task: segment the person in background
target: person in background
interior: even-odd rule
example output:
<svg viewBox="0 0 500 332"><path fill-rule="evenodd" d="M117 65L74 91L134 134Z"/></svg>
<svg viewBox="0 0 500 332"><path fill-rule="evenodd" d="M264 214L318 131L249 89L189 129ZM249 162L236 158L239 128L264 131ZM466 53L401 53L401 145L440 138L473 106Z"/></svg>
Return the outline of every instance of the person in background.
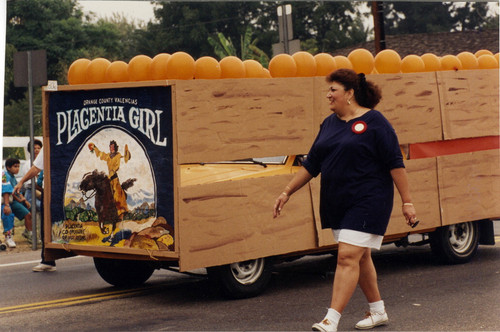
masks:
<svg viewBox="0 0 500 332"><path fill-rule="evenodd" d="M16 244L13 238L14 219L14 215L10 206L13 200L12 197L13 188L11 184L8 180L4 170L2 173L2 195L1 216L3 227L6 245L11 248L15 248Z"/></svg>
<svg viewBox="0 0 500 332"><path fill-rule="evenodd" d="M14 194L18 193L21 189L24 183L29 180L36 176L44 169L44 164L43 147L34 161L32 166L19 182L13 189ZM46 260L44 254L44 233L45 229L43 221L41 225L42 250L41 251L41 262L32 269L35 272L51 272L56 271L56 265L55 261ZM41 213L43 216L43 203L42 205Z"/></svg>
<svg viewBox="0 0 500 332"><path fill-rule="evenodd" d="M380 249L393 207L394 183L403 201L402 211L408 225L413 227L417 225L416 211L412 203L406 172L396 133L391 125L379 111L373 109L381 99L380 89L370 81L366 81L364 74L358 74L348 69L338 69L326 77L330 85L327 97L332 114L325 119L302 167L288 184L276 200L273 213L275 218L279 215L292 194L321 172L320 207L322 228L331 228L338 246L338 256L330 307L324 319L311 327L316 331L336 331L341 316L358 283L369 304L369 314L355 325L356 329L368 329L388 323L388 316L378 288L377 275L371 256L371 249Z"/></svg>
<svg viewBox="0 0 500 332"><path fill-rule="evenodd" d="M13 192L13 199L10 208L15 216L20 220L24 220L25 224L25 228L22 235L31 243L32 239L32 216L30 211L31 205L23 195L19 192ZM6 178L5 180L11 184L14 188L18 183L15 175L19 173L20 167L20 163L19 159L13 158L8 158L5 163L5 170L4 174Z"/></svg>
<svg viewBox="0 0 500 332"><path fill-rule="evenodd" d="M35 183L36 191L36 208L39 212L41 208L41 194L43 190L43 169L38 175ZM43 146L43 144L39 139L35 139L33 144L34 148L33 158L35 160ZM25 191L24 195L30 204L33 204L32 196L31 183L29 182L25 184ZM29 153L31 153L30 148L31 144L28 141L27 149ZM21 174L25 174L27 171L25 172Z"/></svg>

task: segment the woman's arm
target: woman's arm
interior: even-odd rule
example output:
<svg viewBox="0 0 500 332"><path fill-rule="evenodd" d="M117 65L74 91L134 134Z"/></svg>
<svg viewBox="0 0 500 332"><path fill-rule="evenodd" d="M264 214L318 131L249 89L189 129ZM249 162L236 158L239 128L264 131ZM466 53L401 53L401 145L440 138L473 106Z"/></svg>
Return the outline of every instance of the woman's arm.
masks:
<svg viewBox="0 0 500 332"><path fill-rule="evenodd" d="M273 211L273 217L275 218L280 215L280 213L283 207L288 200L291 195L302 187L312 179L312 175L303 167L298 171L276 200Z"/></svg>
<svg viewBox="0 0 500 332"><path fill-rule="evenodd" d="M393 180L399 192L401 199L403 203L402 210L408 225L411 226L416 222L416 211L413 205L410 193L407 175L405 168L395 168L390 171Z"/></svg>

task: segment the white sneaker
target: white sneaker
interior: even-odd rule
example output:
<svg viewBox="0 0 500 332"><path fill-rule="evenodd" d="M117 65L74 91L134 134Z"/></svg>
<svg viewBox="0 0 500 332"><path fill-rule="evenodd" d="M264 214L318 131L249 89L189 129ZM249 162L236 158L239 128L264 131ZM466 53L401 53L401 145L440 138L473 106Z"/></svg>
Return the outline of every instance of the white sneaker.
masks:
<svg viewBox="0 0 500 332"><path fill-rule="evenodd" d="M51 272L56 271L56 267L55 266L41 263L31 269L35 272Z"/></svg>
<svg viewBox="0 0 500 332"><path fill-rule="evenodd" d="M314 323L316 324L312 325L312 329L313 331L328 332L336 332L337 330L337 326L335 325L326 318L324 320L319 323Z"/></svg>
<svg viewBox="0 0 500 332"><path fill-rule="evenodd" d="M16 244L12 238L12 236L10 235L6 235L5 237L5 241L8 247L11 248L16 248Z"/></svg>
<svg viewBox="0 0 500 332"><path fill-rule="evenodd" d="M388 316L386 312L381 313L375 313L367 312L365 318L357 323L354 328L361 329L370 329L377 326L384 325L388 322Z"/></svg>

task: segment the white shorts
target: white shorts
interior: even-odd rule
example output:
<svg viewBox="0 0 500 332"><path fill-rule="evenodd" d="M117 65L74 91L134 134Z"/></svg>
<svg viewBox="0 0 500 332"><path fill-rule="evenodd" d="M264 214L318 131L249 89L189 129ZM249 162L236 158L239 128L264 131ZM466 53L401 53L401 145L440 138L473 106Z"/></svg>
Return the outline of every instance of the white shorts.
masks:
<svg viewBox="0 0 500 332"><path fill-rule="evenodd" d="M379 250L381 247L383 239L383 236L353 230L347 229L333 229L334 238L337 243L341 242L353 245L360 247L371 248Z"/></svg>

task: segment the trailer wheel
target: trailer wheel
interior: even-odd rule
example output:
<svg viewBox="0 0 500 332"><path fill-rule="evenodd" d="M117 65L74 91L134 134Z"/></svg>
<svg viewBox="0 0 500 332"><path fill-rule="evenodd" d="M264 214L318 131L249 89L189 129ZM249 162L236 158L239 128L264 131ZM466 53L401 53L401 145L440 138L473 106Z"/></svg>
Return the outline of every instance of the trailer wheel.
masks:
<svg viewBox="0 0 500 332"><path fill-rule="evenodd" d="M457 224L440 227L434 232L430 234L430 242L433 253L436 254L441 261L448 264L456 264L465 263L471 260L475 255L477 251L479 240L479 231L477 223L473 222L466 222Z"/></svg>
<svg viewBox="0 0 500 332"><path fill-rule="evenodd" d="M154 271L154 268L146 261L131 260L109 259L94 257L94 264L100 276L107 282L112 285L119 287L134 287L142 285L143 283L147 281Z"/></svg>
<svg viewBox="0 0 500 332"><path fill-rule="evenodd" d="M210 279L215 286L217 290L221 291L224 296L234 299L246 298L258 295L264 291L270 281L272 270L272 264L270 260L265 258L245 261L226 265L206 268Z"/></svg>

